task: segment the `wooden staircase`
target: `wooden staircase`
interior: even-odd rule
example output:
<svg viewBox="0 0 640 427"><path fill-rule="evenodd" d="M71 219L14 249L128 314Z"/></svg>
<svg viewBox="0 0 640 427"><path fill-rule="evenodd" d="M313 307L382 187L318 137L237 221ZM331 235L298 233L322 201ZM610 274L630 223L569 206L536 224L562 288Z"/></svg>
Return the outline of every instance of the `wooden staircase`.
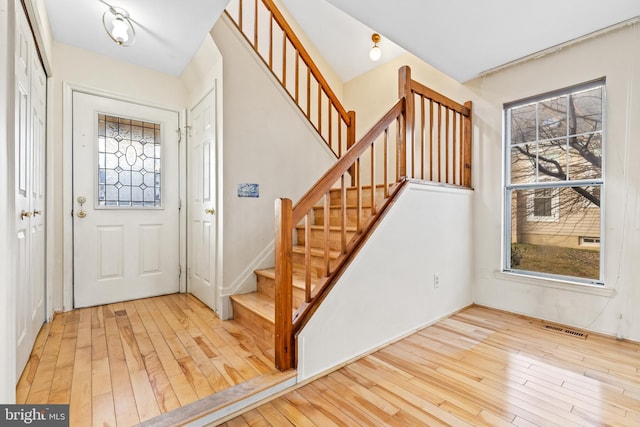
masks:
<svg viewBox="0 0 640 427"><path fill-rule="evenodd" d="M307 234L303 223L297 225L294 237L298 243L293 246L292 266L293 272L293 307L292 314L305 303L305 259L307 235L310 245L310 292L314 294L314 288L325 279L326 263L325 246L327 241L329 250L327 251L330 270L334 269L342 255L342 211L341 188L330 190L328 239L325 240L324 213L325 205L320 203L313 207L312 223ZM251 331L258 337L268 342L273 342L275 337L275 268L256 269L257 291L249 293L232 295L231 298L235 320ZM361 191L361 200L359 205L357 187L346 188L346 241L351 241L365 221L371 214L372 195L371 187L362 186ZM385 200L384 186L376 186L376 205L382 204ZM360 218L360 227L357 226Z"/></svg>
<svg viewBox="0 0 640 427"><path fill-rule="evenodd" d="M275 268L256 270L257 292L231 296L234 318L267 342L273 342L276 367L282 371L296 367L296 337L333 287L409 180L431 181L471 189L471 139L472 135L471 102L460 104L412 79L409 66L401 67L398 74L398 101L356 142L356 115L341 104L305 48L272 0L231 0L225 12L246 40L337 158L335 163L294 206L289 198L275 200ZM347 188L347 181L354 186Z"/></svg>

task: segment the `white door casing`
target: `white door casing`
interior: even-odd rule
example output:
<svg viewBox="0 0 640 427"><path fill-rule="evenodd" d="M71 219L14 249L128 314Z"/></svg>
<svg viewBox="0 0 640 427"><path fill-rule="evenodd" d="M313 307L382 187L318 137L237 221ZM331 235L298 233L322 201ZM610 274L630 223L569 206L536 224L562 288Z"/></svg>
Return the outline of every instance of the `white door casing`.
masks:
<svg viewBox="0 0 640 427"><path fill-rule="evenodd" d="M73 201L74 307L82 307L171 293L179 291L180 250L179 217L179 112L75 91L72 97L73 121ZM116 153L98 168L98 115L122 118L124 123L114 138L104 138L105 152ZM129 194L121 197L138 201L140 196L158 206L107 206L119 194ZM114 179L115 185L98 188L98 174ZM153 188L160 182L160 202L156 199ZM153 156L159 146L161 152L159 161L154 161ZM154 135L159 135L160 144L153 145ZM106 128L117 125L107 119ZM147 123L151 128L140 126L141 122ZM151 129L155 124L159 125L159 130Z"/></svg>
<svg viewBox="0 0 640 427"><path fill-rule="evenodd" d="M44 218L45 196L45 179L46 77L35 48L35 42L25 16L22 10L16 10L15 61L15 183L16 279L17 292L16 300L16 377L19 377L28 359L38 333L45 319L45 223Z"/></svg>
<svg viewBox="0 0 640 427"><path fill-rule="evenodd" d="M190 132L187 141L188 163L188 242L188 270L187 281L188 291L194 295L216 312L217 302L216 274L215 270L216 260L216 162L217 143L215 99L215 91L211 89L200 102L189 111Z"/></svg>

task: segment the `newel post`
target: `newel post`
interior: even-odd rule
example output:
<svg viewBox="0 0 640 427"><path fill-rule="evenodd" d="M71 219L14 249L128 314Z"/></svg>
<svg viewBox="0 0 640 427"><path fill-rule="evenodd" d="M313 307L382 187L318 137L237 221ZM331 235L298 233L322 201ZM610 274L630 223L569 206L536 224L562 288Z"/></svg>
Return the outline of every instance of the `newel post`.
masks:
<svg viewBox="0 0 640 427"><path fill-rule="evenodd" d="M405 99L404 108L404 119L401 125L397 156L398 166L397 168L398 178L407 177L407 144L413 144L414 132L414 122L415 118L414 109L414 97L411 88L411 70L409 66L404 66L399 69L399 91L398 95L400 99Z"/></svg>
<svg viewBox="0 0 640 427"><path fill-rule="evenodd" d="M463 125L463 147L462 151L464 172L463 170L463 180L462 185L469 188L472 188L472 184L471 180L472 176L472 102L468 101L463 105L469 109L469 116L464 116Z"/></svg>
<svg viewBox="0 0 640 427"><path fill-rule="evenodd" d="M275 364L277 369L283 371L294 367L295 353L295 344L292 329L292 242L292 217L293 213L291 200L286 198L275 200L275 226L276 230L275 245Z"/></svg>

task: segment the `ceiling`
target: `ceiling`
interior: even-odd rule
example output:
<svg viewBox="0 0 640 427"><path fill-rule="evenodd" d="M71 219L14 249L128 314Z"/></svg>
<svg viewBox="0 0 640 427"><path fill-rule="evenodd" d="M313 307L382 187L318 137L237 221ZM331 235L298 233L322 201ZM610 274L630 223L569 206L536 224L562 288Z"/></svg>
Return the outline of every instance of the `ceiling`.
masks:
<svg viewBox="0 0 640 427"><path fill-rule="evenodd" d="M228 0L116 0L106 3L101 0L46 0L46 6L54 40L63 43L90 50L106 56L115 58L173 75L180 75L224 9ZM108 4L125 9L130 14L136 33L136 41L132 47L120 47L110 39L103 28L102 19L103 14L108 8Z"/></svg>
<svg viewBox="0 0 640 427"><path fill-rule="evenodd" d="M526 56L624 21L640 16L640 0L538 0L534 2L507 0L460 0L456 1L424 0L395 0L390 8L388 0L280 0L341 79L345 82L403 53L403 48L461 82L474 78L483 72ZM135 23L137 39L133 47L123 48L113 43L102 27L102 15L108 6L101 0L45 0L55 40L174 75L180 75L229 0L119 0L112 5L127 9ZM368 57L373 30L382 35L381 47L384 57L378 62L372 62Z"/></svg>

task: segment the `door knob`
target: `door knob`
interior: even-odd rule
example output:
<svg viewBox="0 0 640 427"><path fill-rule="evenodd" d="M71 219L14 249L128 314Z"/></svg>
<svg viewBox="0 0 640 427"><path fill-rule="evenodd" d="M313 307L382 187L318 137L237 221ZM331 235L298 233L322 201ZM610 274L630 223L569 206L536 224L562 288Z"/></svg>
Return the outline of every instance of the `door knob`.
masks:
<svg viewBox="0 0 640 427"><path fill-rule="evenodd" d="M212 208L208 208L210 209L205 209L205 214L215 215L213 214L215 214L215 210Z"/></svg>
<svg viewBox="0 0 640 427"><path fill-rule="evenodd" d="M33 214L34 217L38 215L42 215L42 211L38 210L35 210L34 209Z"/></svg>
<svg viewBox="0 0 640 427"><path fill-rule="evenodd" d="M23 220L32 216L31 212L28 212L24 210L22 210L20 214L21 220Z"/></svg>

